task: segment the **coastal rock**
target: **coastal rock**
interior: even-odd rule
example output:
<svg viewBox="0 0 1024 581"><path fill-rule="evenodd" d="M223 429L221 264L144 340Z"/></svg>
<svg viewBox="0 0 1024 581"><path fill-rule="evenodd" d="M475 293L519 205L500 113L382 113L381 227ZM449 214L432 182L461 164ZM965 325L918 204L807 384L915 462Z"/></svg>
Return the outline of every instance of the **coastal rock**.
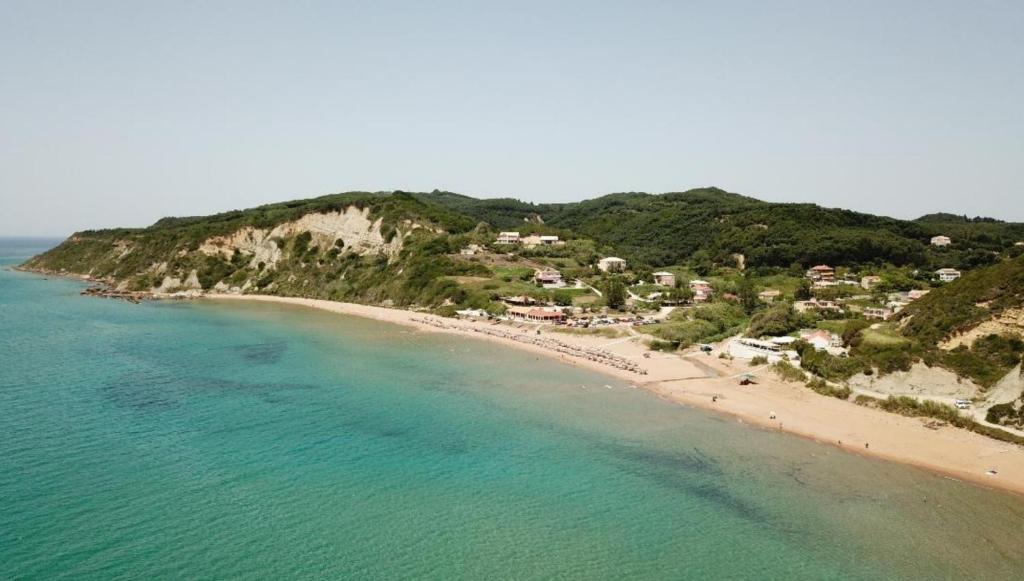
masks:
<svg viewBox="0 0 1024 581"><path fill-rule="evenodd" d="M182 285L187 289L196 290L201 290L202 286L198 279L197 271L193 269Z"/></svg>
<svg viewBox="0 0 1024 581"><path fill-rule="evenodd" d="M162 280L161 284L154 288L152 292L159 293L171 293L181 288L182 284L181 279L176 277L166 276Z"/></svg>

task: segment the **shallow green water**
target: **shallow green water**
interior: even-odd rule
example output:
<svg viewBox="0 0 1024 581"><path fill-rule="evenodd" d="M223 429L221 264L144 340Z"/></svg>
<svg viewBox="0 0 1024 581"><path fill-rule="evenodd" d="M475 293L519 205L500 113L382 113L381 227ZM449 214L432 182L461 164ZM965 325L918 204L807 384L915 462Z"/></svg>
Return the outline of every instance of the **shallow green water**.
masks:
<svg viewBox="0 0 1024 581"><path fill-rule="evenodd" d="M1024 501L906 467L864 459L801 440L671 404L607 378L496 346L299 309L259 305L149 303L141 305L78 296L77 282L0 270L0 578L310 578L853 579L1020 578L1024 565ZM0 262L12 265L39 245L0 240Z"/></svg>

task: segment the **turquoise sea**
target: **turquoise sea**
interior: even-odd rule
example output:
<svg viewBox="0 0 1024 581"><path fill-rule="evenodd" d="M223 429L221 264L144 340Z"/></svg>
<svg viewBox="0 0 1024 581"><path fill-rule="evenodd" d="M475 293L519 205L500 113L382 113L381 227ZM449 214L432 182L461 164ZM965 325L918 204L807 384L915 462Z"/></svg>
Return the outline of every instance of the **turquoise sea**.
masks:
<svg viewBox="0 0 1024 581"><path fill-rule="evenodd" d="M487 343L422 333L365 320L269 305L151 302L140 305L79 296L80 282L10 271L6 269L54 241L0 239L0 579L627 579L1019 579L1024 577L1024 499L955 481L909 467L873 461L776 432L754 429L727 418L673 405L614 380Z"/></svg>

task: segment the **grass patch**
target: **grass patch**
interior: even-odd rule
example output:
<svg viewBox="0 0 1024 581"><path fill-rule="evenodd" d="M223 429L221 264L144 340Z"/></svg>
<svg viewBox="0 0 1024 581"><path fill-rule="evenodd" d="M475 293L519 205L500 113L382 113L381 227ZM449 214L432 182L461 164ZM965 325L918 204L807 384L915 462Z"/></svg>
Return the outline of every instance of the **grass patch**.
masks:
<svg viewBox="0 0 1024 581"><path fill-rule="evenodd" d="M587 336L595 336L609 338L619 338L629 335L626 331L620 328L612 327L578 328L556 326L549 329L552 331L565 334Z"/></svg>

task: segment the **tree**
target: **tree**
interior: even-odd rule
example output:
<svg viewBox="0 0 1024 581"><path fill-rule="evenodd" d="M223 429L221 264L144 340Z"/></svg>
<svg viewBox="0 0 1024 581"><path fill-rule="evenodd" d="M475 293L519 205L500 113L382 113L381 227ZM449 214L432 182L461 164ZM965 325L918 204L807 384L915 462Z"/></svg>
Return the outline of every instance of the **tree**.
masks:
<svg viewBox="0 0 1024 581"><path fill-rule="evenodd" d="M668 297L672 300L681 303L687 303L692 301L694 296L694 291L688 287L690 286L684 286L677 281L676 287L668 292Z"/></svg>
<svg viewBox="0 0 1024 581"><path fill-rule="evenodd" d="M573 302L574 294L573 292L566 290L555 290L552 296L552 299L555 304L561 306L571 306Z"/></svg>
<svg viewBox="0 0 1024 581"><path fill-rule="evenodd" d="M709 275L713 268L713 262L708 251L702 249L695 252L694 253L691 258L691 262L692 268L697 275L702 277Z"/></svg>
<svg viewBox="0 0 1024 581"><path fill-rule="evenodd" d="M788 303L778 303L753 316L747 333L749 337L772 336L778 336L785 335L799 328L801 321Z"/></svg>
<svg viewBox="0 0 1024 581"><path fill-rule="evenodd" d="M604 290L605 300L608 307L614 309L619 309L625 304L626 294L626 288L621 278L616 276L611 278L606 282Z"/></svg>
<svg viewBox="0 0 1024 581"><path fill-rule="evenodd" d="M758 307L758 297L755 291L753 283L749 275L744 275L738 284L737 293L740 303L746 313L750 314Z"/></svg>
<svg viewBox="0 0 1024 581"><path fill-rule="evenodd" d="M811 285L809 281L805 279L802 279L795 290L794 294L795 300L809 300L811 297Z"/></svg>

